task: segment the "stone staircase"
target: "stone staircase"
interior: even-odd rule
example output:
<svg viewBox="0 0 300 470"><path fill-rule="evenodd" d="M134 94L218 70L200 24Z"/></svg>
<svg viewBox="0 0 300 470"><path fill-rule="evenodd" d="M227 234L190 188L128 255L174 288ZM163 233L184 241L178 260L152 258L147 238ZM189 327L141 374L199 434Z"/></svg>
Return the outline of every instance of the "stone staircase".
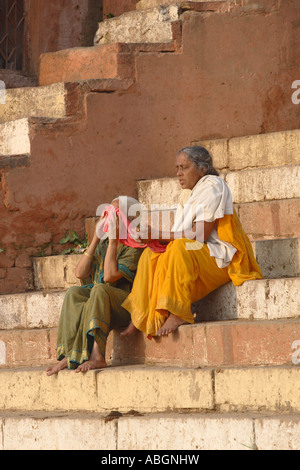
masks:
<svg viewBox="0 0 300 470"><path fill-rule="evenodd" d="M121 338L119 330L110 333L107 350L108 369L80 375L64 370L56 377L46 377L44 367L55 362L56 335L61 306L67 288L78 283L73 274L79 255L35 258L33 269L34 291L0 296L0 450L20 449L163 450L298 449L300 433L300 371L297 366L300 358L300 260L299 129L228 139L190 142L204 145L212 151L216 165L232 190L235 205L266 279L246 283L238 288L227 284L193 306L198 321L195 325L182 327L170 337L148 342L140 332L130 339ZM155 36L128 37L128 16L140 18L141 10L101 23L96 39L97 47L64 51L41 57L40 87L8 91L6 106L0 108L0 166L11 170L31 164L32 135L42 133L51 141L53 128L81 129L88 124L83 118L89 93L116 93L130 90L136 80L135 58L138 53L180 53L180 20L182 12L192 9L227 9L238 2L181 2L176 5L169 1L142 0L137 8L149 8L143 16L145 30L150 29ZM174 207L180 189L175 178L138 181L138 198L145 205L165 203ZM86 226L92 231L93 221L89 219ZM151 28L150 21L160 25L158 29ZM16 100L22 100L22 106L15 106Z"/></svg>
<svg viewBox="0 0 300 470"><path fill-rule="evenodd" d="M55 362L55 343L60 310L66 289L77 282L73 274L79 255L40 258L34 261L36 292L0 297L0 349L1 353L0 392L2 411L2 440L4 448L27 448L156 449L296 449L298 445L300 372L298 367L300 330L299 226L294 225L294 233L287 233L270 207L270 201L280 206L289 202L296 212L299 195L295 191L298 179L285 184L282 177L280 187L273 175L296 172L299 159L298 147L294 143L298 131L226 140L227 153L222 151L226 142L217 140L206 143L216 158L230 156L231 166L238 166L235 156L246 154L249 141L256 142L257 155L270 156L266 166L260 167L259 163L250 168L246 160L241 160L245 168L224 170L222 174L231 186L237 211L243 214L242 208L251 206L256 218L249 222L252 245L265 276L264 280L246 282L243 286L235 287L231 284L222 287L193 307L199 322L192 326L183 326L171 337L148 341L139 333L132 339L122 339L117 330L110 334L107 351L110 369L79 375L66 371L50 379L39 366ZM172 206L177 197L179 188L176 179L149 180L138 183L139 200L146 205L163 202ZM283 141L290 161L272 161L272 142L278 149ZM260 187L262 180L266 186L274 189L274 194L262 192ZM262 213L263 219L257 232L261 206L266 206ZM252 184L251 198L246 194L250 180ZM21 441L12 438L17 429ZM115 419L106 417L115 411ZM264 226L273 228L265 234Z"/></svg>

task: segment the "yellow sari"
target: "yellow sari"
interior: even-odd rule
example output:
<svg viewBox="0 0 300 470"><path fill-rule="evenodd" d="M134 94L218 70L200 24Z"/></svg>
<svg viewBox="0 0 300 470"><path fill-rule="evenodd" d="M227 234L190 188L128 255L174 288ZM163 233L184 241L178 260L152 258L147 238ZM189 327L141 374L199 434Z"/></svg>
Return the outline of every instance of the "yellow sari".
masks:
<svg viewBox="0 0 300 470"><path fill-rule="evenodd" d="M217 230L220 240L227 242L234 246L237 250L229 266L223 268L219 268L214 258L210 254L207 244L203 244L202 248L195 250L186 250L186 244L199 243L186 239L179 239L168 244L166 252L161 254L153 253L149 248L144 251L140 259L135 280L131 292L121 306L130 312L132 321L136 328L148 335L154 336L164 323L171 313L179 317L185 322L192 324L194 320L191 310L191 304L203 298L219 287L231 281L237 286L241 285L244 281L263 278L261 271L255 259L250 242L242 227L235 210L233 215L226 215L222 218L217 220Z"/></svg>

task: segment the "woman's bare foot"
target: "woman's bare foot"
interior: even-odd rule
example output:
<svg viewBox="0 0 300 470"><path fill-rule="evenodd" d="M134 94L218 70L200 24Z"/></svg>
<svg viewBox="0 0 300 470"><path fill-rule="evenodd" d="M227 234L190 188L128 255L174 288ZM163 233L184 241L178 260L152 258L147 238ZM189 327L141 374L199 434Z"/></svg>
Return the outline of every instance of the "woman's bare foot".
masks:
<svg viewBox="0 0 300 470"><path fill-rule="evenodd" d="M156 336L167 336L177 330L179 326L180 326L187 323L183 321L183 320L176 316L172 314L170 314L170 315L163 326L160 329L157 333Z"/></svg>
<svg viewBox="0 0 300 470"><path fill-rule="evenodd" d="M107 365L106 361L102 358L102 360L90 360L85 362L78 367L75 371L77 373L82 372L86 372L88 371L102 369L107 367Z"/></svg>
<svg viewBox="0 0 300 470"><path fill-rule="evenodd" d="M123 337L130 336L136 332L137 330L137 329L131 321L130 325L119 335Z"/></svg>
<svg viewBox="0 0 300 470"><path fill-rule="evenodd" d="M90 359L79 366L75 371L77 373L81 372L85 372L93 370L102 369L107 367L107 364L104 357L102 355L99 347L95 340L94 345L91 354Z"/></svg>
<svg viewBox="0 0 300 470"><path fill-rule="evenodd" d="M47 375L50 376L58 374L60 371L65 369L68 367L67 362L67 358L64 358L64 359L54 366L48 367L46 370Z"/></svg>

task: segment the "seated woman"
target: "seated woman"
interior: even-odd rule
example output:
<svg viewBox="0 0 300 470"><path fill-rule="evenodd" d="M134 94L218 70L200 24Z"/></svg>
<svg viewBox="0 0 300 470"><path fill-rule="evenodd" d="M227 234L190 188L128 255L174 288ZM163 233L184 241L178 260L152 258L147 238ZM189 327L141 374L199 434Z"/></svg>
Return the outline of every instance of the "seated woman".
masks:
<svg viewBox="0 0 300 470"><path fill-rule="evenodd" d="M59 325L57 341L57 358L60 363L46 369L47 375L51 376L66 368L73 369L80 372L107 367L105 356L107 338L111 329L125 327L130 323L130 315L121 305L130 292L135 275L138 261L143 250L139 248L132 248L119 242L117 233L109 235L103 240L99 232L99 224L98 224L92 241L88 249L81 258L76 270L76 277L82 280L90 279L92 284L79 287L72 287L67 291L62 308ZM118 208L118 199L112 202L112 206ZM102 216L100 223L104 224L106 216Z"/></svg>
<svg viewBox="0 0 300 470"><path fill-rule="evenodd" d="M183 191L180 198L173 228L170 234L160 231L159 238L166 246L165 253L155 253L148 248L145 249L140 259L136 277L130 294L121 306L130 312L132 321L128 328L121 334L124 336L132 335L137 328L150 337L168 335L185 323L194 323L194 318L191 312L191 304L203 298L214 290L230 281L237 286L247 280L262 279L262 273L255 259L251 245L234 210L230 190L213 166L212 158L206 148L194 146L181 149L177 155L176 168L179 181ZM146 244L151 240L149 229L145 235L141 231L140 242Z"/></svg>

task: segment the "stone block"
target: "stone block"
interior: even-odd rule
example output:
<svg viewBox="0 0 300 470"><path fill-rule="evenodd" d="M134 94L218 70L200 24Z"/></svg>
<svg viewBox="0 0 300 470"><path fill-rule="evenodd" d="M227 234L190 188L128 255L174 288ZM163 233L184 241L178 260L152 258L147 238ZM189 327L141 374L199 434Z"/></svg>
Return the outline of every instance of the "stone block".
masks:
<svg viewBox="0 0 300 470"><path fill-rule="evenodd" d="M52 53L46 53L41 56L40 66L39 81L40 86L49 85L60 82L74 82L91 79L96 79L131 78L133 75L133 58L131 54L120 54L122 47L118 44L112 44L99 47L93 47L68 49Z"/></svg>
<svg viewBox="0 0 300 470"><path fill-rule="evenodd" d="M49 450L62 450L66 451L89 450L93 450L97 451L102 450L112 451L117 449L117 421L106 422L104 416L85 414L63 416L40 414L26 417L10 416L5 419L0 431L0 437L3 428L3 438L0 442L4 442L5 450L38 450L42 451Z"/></svg>
<svg viewBox="0 0 300 470"><path fill-rule="evenodd" d="M296 238L300 238L300 199L289 199L284 200L270 201L251 203L242 204L235 206L244 229L251 240L257 240L282 238L287 239Z"/></svg>
<svg viewBox="0 0 300 470"><path fill-rule="evenodd" d="M205 410L212 409L214 405L213 400L213 393L211 375L210 370L190 369L176 369L160 367L151 368L144 366L138 366L119 369L108 369L103 373L98 374L97 379L97 388L99 395L98 411L102 411L116 409L123 412L127 412L133 409L142 412L159 412L169 410L177 410L192 409Z"/></svg>
<svg viewBox="0 0 300 470"><path fill-rule="evenodd" d="M261 268L264 278L273 279L284 277L296 277L300 275L300 238L295 239L287 239L271 240L257 241L252 243L254 254L258 263Z"/></svg>
<svg viewBox="0 0 300 470"><path fill-rule="evenodd" d="M244 366L265 365L281 365L293 363L293 345L294 341L300 340L300 318L293 320L277 321L273 320L261 321L235 321L199 323L192 325L181 326L177 332L168 337L158 338L150 341L141 333L136 333L134 337L122 338L119 331L113 331L108 338L106 361L111 365L118 366L126 364L161 364L184 367Z"/></svg>
<svg viewBox="0 0 300 470"><path fill-rule="evenodd" d="M8 331L0 331L0 366L12 367L24 365L32 365L47 364L50 359L48 334L46 330L12 330Z"/></svg>
<svg viewBox="0 0 300 470"><path fill-rule="evenodd" d="M166 452L158 457L163 465L178 463L175 459L179 459L178 464L199 463L201 456L193 453L205 450L298 450L300 425L298 415L284 415L258 416L254 414L232 414L208 413L200 415L195 413L173 413L169 412L155 415L135 416L126 416L111 420L107 420L105 415L96 413L54 413L36 412L34 413L2 413L0 417L0 450L97 450L112 451L117 449L121 451L131 450L184 451L195 451L190 455L186 454L179 456ZM149 465L155 456L145 453L144 464L147 457ZM103 455L99 461L102 465L109 455ZM121 463L125 457L121 455Z"/></svg>
<svg viewBox="0 0 300 470"><path fill-rule="evenodd" d="M0 123L17 120L32 116L37 117L62 118L66 116L66 100L67 92L63 83L59 83L48 87L20 88L7 90L6 95L6 103L0 106Z"/></svg>
<svg viewBox="0 0 300 470"><path fill-rule="evenodd" d="M198 321L207 321L241 319L252 319L256 320L288 318L298 318L300 310L300 301L299 288L300 278L287 278L285 279L276 279L247 281L243 285L236 287L231 283L226 284L192 306L192 311L194 311Z"/></svg>
<svg viewBox="0 0 300 470"><path fill-rule="evenodd" d="M295 451L299 449L300 431L300 423L297 415L294 415L287 417L281 415L277 417L263 417L255 419L255 439L258 450L270 450L268 451L276 450Z"/></svg>
<svg viewBox="0 0 300 470"><path fill-rule="evenodd" d="M299 149L300 139L300 130L288 131L272 133L229 139L228 145L229 168L231 171L243 169L249 167L253 168L258 167L268 167L298 164L300 163L300 153Z"/></svg>
<svg viewBox="0 0 300 470"><path fill-rule="evenodd" d="M0 297L0 330L22 329L31 328L50 328L57 327L61 309L65 294L65 291L55 291L53 292L36 292L20 294L2 295Z"/></svg>
<svg viewBox="0 0 300 470"><path fill-rule="evenodd" d="M292 413L299 412L300 408L299 402L300 382L300 369L293 367L254 367L250 368L223 369L215 372L215 395L216 405L219 410L223 412L240 411L251 411L285 413Z"/></svg>
<svg viewBox="0 0 300 470"><path fill-rule="evenodd" d="M206 337L208 365L213 366L219 365L235 366L242 367L240 366L282 365L287 364L292 365L293 361L293 350L292 346L295 340L300 339L300 324L299 320L283 322L267 320L269 321L257 321L251 322L247 321L229 322L214 322L205 324L206 332Z"/></svg>
<svg viewBox="0 0 300 470"><path fill-rule="evenodd" d="M24 298L23 294L10 295L0 296L0 329L3 330L3 329L7 330L21 328L26 327L26 310L24 307Z"/></svg>
<svg viewBox="0 0 300 470"><path fill-rule="evenodd" d="M84 376L80 374L71 373L67 371L56 376L48 377L44 370L34 369L21 369L17 370L0 370L0 377L1 384L0 389L0 401L2 410L45 411L53 410L78 411L82 410L89 411L95 411L96 397L95 376L94 372Z"/></svg>
<svg viewBox="0 0 300 470"><path fill-rule="evenodd" d="M108 412L115 410L121 412L127 412L134 410L141 412L154 412L170 410L180 410L194 408L198 410L212 409L214 405L211 371L195 369L174 369L137 366L133 368L118 369L114 368L101 371L92 371L87 374L76 374L69 371L63 371L57 376L48 377L44 370L35 369L25 370L0 370L0 409L5 410L42 411L81 411ZM170 383L177 384L170 388Z"/></svg>
<svg viewBox="0 0 300 470"><path fill-rule="evenodd" d="M253 448L253 423L250 417L232 416L229 418L223 415L206 415L187 414L173 415L169 413L164 415L139 417L133 418L128 417L120 419L118 425L118 449L121 451L129 448L133 450L142 450L146 451L150 449L174 451L192 451L197 452L203 450L248 450L247 447ZM165 455L162 463L167 464L172 455ZM189 459L198 455L187 455L183 457ZM181 464L188 464L188 459L186 463L183 459Z"/></svg>
<svg viewBox="0 0 300 470"><path fill-rule="evenodd" d="M220 169L227 168L231 171L235 171L250 168L274 167L288 165L295 165L300 163L300 154L299 150L300 130L285 131L277 132L225 139L220 139L192 142L192 145L202 145L211 152L216 168Z"/></svg>
<svg viewBox="0 0 300 470"><path fill-rule="evenodd" d="M259 201L274 200L291 199L300 197L300 165L292 165L290 166L245 170L231 172L226 175L225 179L232 193L233 203L246 203Z"/></svg>
<svg viewBox="0 0 300 470"><path fill-rule="evenodd" d="M30 154L31 148L29 134L29 120L25 118L0 124L0 131L2 138L0 141L0 155L6 155L4 156L13 155L21 155Z"/></svg>
<svg viewBox="0 0 300 470"><path fill-rule="evenodd" d="M96 45L118 42L125 43L166 43L171 42L173 38L171 22L178 20L180 13L177 4L173 5L158 7L145 11L138 11L128 12L119 17L107 20L99 24L94 43Z"/></svg>
<svg viewBox="0 0 300 470"><path fill-rule="evenodd" d="M67 255L69 256L60 255L58 256L53 256L34 259L34 269L35 285L37 289L66 289L74 285L80 285L80 281L75 276L75 270L80 258L80 255Z"/></svg>
<svg viewBox="0 0 300 470"><path fill-rule="evenodd" d="M171 207L178 205L178 199L180 195L182 190L178 181L176 178L166 178L162 179L150 180L139 181L137 186L138 194L138 199L140 203L144 205L148 208L153 204L166 204Z"/></svg>
<svg viewBox="0 0 300 470"><path fill-rule="evenodd" d="M37 293L31 293L26 296L27 320L27 328L52 328L58 326L59 319L62 306L65 294L65 292L59 292L49 293L45 292L41 294Z"/></svg>

